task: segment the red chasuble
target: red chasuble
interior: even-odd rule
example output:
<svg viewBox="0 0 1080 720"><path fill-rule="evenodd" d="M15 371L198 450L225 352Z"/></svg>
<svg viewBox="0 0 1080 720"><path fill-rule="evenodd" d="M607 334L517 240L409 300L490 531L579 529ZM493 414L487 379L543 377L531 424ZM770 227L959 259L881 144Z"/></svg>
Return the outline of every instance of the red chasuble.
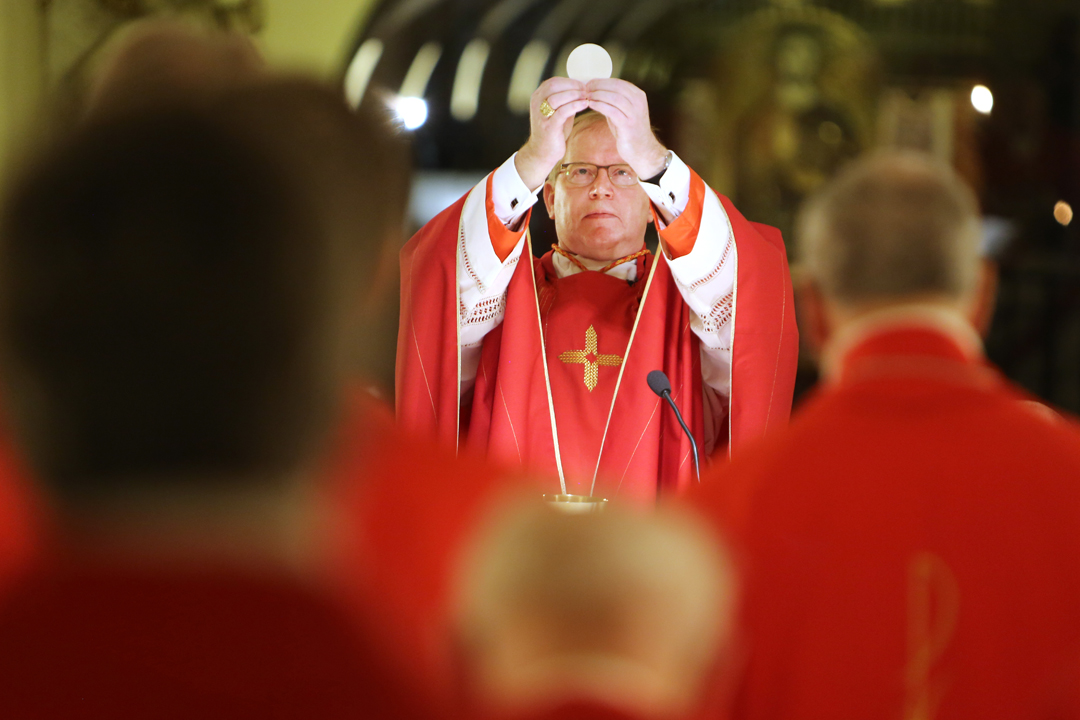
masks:
<svg viewBox="0 0 1080 720"><path fill-rule="evenodd" d="M511 462L552 477L542 490L653 502L659 485L667 492L684 488L694 478L690 445L670 410L647 388L646 375L661 368L671 380L673 396L703 448L703 399L698 340L690 328L691 312L682 299L663 254L644 264L633 286L591 271L559 279L552 272L550 258L518 263L508 288L504 321L485 338L471 405L462 405L459 395L457 252L464 197L419 231L402 250L402 302L397 365L397 407L399 420L410 429L428 432L458 447L474 448L501 462ZM728 448L735 448L787 422L794 379L797 335L786 256L778 230L746 221L726 198L720 197L734 232L737 262ZM703 181L692 172L691 192L705 193ZM533 258L527 247L522 257Z"/></svg>
<svg viewBox="0 0 1080 720"><path fill-rule="evenodd" d="M364 627L366 633L385 641L389 649L386 661L440 695L450 691L452 651L449 599L459 557L477 527L519 482L476 458L458 457L444 447L401 431L389 409L362 391L351 393L346 413L326 468L326 492L341 515L333 536L335 556L329 569L341 595L354 601L363 615L376 621Z"/></svg>
<svg viewBox="0 0 1080 720"><path fill-rule="evenodd" d="M608 416L623 359L644 290L644 282L628 283L624 280L599 272L582 272L562 278L557 277L550 254L542 258L537 274L540 308L552 400L555 408L573 408L574 412L559 413L557 427L567 493L592 496L591 479L596 469L594 459L601 457L604 434L595 431L608 425ZM639 260L638 277L645 277L646 263ZM700 436L700 427L694 427L695 432ZM701 391L699 378L696 389Z"/></svg>
<svg viewBox="0 0 1080 720"><path fill-rule="evenodd" d="M1033 402L938 331L916 327L890 329L868 338L847 354L839 379L803 404L787 431L735 459L699 494L690 495L734 542L743 560L743 627L750 643L735 718L796 720L884 718L919 720L1044 718L1080 651L1080 428ZM1077 706L1063 716L1080 717Z"/></svg>

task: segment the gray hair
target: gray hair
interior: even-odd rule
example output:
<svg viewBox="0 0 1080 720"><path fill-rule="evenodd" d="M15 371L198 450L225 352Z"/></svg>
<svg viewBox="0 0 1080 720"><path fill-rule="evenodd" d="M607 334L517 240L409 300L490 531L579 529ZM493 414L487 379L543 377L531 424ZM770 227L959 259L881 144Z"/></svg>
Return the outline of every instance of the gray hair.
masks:
<svg viewBox="0 0 1080 720"><path fill-rule="evenodd" d="M846 305L924 295L940 295L960 300L975 288L978 266L978 204L972 191L953 169L925 154L907 151L885 151L853 162L804 205L797 222L800 256L807 274L828 298Z"/></svg>

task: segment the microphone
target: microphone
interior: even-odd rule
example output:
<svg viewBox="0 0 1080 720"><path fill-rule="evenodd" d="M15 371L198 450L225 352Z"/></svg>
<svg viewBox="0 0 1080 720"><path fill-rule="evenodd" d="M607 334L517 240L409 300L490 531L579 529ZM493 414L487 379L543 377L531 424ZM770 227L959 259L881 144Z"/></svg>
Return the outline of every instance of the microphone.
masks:
<svg viewBox="0 0 1080 720"><path fill-rule="evenodd" d="M698 483L700 483L699 457L697 444L690 430L686 424L677 406L671 396L671 387L669 379L662 370L653 370L648 373L647 382L650 389L658 396L666 400L675 414L676 418L689 439L692 450L695 473Z"/></svg>

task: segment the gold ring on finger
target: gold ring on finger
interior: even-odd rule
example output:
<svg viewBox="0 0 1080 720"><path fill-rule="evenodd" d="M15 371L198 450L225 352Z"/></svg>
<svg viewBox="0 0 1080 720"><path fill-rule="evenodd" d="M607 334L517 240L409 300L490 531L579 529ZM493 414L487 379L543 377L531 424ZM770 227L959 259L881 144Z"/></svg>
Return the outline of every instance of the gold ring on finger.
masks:
<svg viewBox="0 0 1080 720"><path fill-rule="evenodd" d="M555 114L556 110L549 103L546 98L541 104L539 109L542 114L545 118L549 118Z"/></svg>

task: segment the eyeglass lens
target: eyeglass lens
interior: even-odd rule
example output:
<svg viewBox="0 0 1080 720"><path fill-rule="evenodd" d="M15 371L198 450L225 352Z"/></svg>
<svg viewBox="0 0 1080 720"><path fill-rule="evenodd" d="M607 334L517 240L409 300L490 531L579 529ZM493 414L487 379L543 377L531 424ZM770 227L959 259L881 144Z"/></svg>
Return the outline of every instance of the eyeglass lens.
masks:
<svg viewBox="0 0 1080 720"><path fill-rule="evenodd" d="M565 165L567 179L573 185L590 185L596 178L600 169L604 169L613 185L622 186L629 186L637 183L638 179L631 167L625 164L620 164L608 166L599 166L587 163L570 163Z"/></svg>

